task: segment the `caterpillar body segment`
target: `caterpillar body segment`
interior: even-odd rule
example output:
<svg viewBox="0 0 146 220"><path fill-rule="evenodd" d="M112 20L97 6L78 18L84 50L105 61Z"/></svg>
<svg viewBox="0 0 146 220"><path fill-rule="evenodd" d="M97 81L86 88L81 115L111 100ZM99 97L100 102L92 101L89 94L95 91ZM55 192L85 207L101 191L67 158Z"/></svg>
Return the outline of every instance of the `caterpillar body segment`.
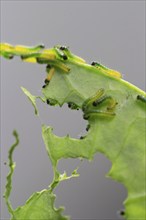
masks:
<svg viewBox="0 0 146 220"><path fill-rule="evenodd" d="M61 50L60 47L55 46L54 49L59 57L64 60L67 60L68 58L68 57L64 51L65 50Z"/></svg>
<svg viewBox="0 0 146 220"><path fill-rule="evenodd" d="M90 127L90 124L88 124L86 128L86 131L89 131Z"/></svg>
<svg viewBox="0 0 146 220"><path fill-rule="evenodd" d="M50 98L46 100L46 103L49 105L54 106L59 103L56 101L58 100L55 100Z"/></svg>
<svg viewBox="0 0 146 220"><path fill-rule="evenodd" d="M92 62L91 65L94 66L102 72L107 74L116 78L120 78L118 79L122 78L122 76L120 72L110 69L105 66L101 64L96 62Z"/></svg>
<svg viewBox="0 0 146 220"><path fill-rule="evenodd" d="M90 97L86 100L85 101L82 106L82 110L84 114L83 117L84 119L88 119L91 116L115 116L115 114L114 110L116 106L118 103L110 96L104 95L104 89L102 88L96 92L96 94L91 97Z"/></svg>
<svg viewBox="0 0 146 220"><path fill-rule="evenodd" d="M25 55L23 56L27 55L26 56L30 55L34 53L40 52L44 47L44 45L38 45L34 47L27 47L19 45L13 46L9 44L5 43L1 43L0 46L0 54L3 56L7 56L5 55L10 56L10 55L13 56L21 56Z"/></svg>
<svg viewBox="0 0 146 220"><path fill-rule="evenodd" d="M104 116L112 117L116 115L114 112L104 111L96 109L91 109L93 110L90 110L84 113L83 117L86 121L87 120L91 117L89 116L101 116L106 117Z"/></svg>
<svg viewBox="0 0 146 220"><path fill-rule="evenodd" d="M55 68L53 66L51 69L47 69L46 67L47 74L48 73L47 77L45 81L47 82L46 85L47 83L48 85L48 81L49 83L52 78L55 72Z"/></svg>
<svg viewBox="0 0 146 220"><path fill-rule="evenodd" d="M57 67L63 70L64 72L68 73L70 69L66 66L65 65L63 66L64 65L59 66L55 66L57 65L55 63L54 67L49 64L46 66L46 68L47 76L44 82L45 82L45 85L43 85L43 89L44 88L48 85L52 78L55 73L55 67Z"/></svg>
<svg viewBox="0 0 146 220"><path fill-rule="evenodd" d="M63 58L64 55L64 60L70 59L70 60L80 63L86 63L85 60L80 57L75 55L70 52L69 47L58 45L57 45L54 47ZM65 58L66 55L67 58Z"/></svg>
<svg viewBox="0 0 146 220"><path fill-rule="evenodd" d="M55 68L57 68L61 70L65 73L69 73L70 69L67 65L62 62L58 60L52 59L48 59L40 57L37 58L37 63L42 64L46 64L51 66Z"/></svg>
<svg viewBox="0 0 146 220"><path fill-rule="evenodd" d="M44 45L38 45L34 47L27 47L19 45L13 46L10 44L5 43L1 43L0 46L0 55L7 59L11 59L15 56L20 56L21 59L25 62L37 63L42 64L46 64L48 67L48 63L53 68L47 76L49 81L50 81L54 74L56 68L60 69L63 72L67 73L71 70L70 69L67 65L62 62L63 61L67 59L67 55L61 50L57 47L52 48L48 49L43 49L45 48ZM47 74L48 72L48 68L46 68Z"/></svg>
<svg viewBox="0 0 146 220"><path fill-rule="evenodd" d="M137 98L137 100L139 100L145 103L146 103L146 97L142 96L143 95L138 95Z"/></svg>
<svg viewBox="0 0 146 220"><path fill-rule="evenodd" d="M67 65L66 63L67 61L82 64L86 64L85 60L71 53L68 47L59 45L57 45L51 48L47 49L46 50L43 44L40 44L33 47L28 47L20 45L13 46L13 45L5 43L1 43L0 46L0 55L7 59L11 59L15 56L20 56L23 61L26 62L36 63L50 65L55 68L57 68L63 72L68 73L69 73L70 69ZM114 70L109 69L106 67L98 63L94 62L91 64L94 66L102 72L114 77L119 78L121 78L121 74L118 72Z"/></svg>
<svg viewBox="0 0 146 220"><path fill-rule="evenodd" d="M79 106L77 105L73 102L68 102L68 107L73 110L79 110Z"/></svg>
<svg viewBox="0 0 146 220"><path fill-rule="evenodd" d="M27 55L22 55L19 57L23 60L21 61L33 63L37 63L37 57L41 56L40 55L40 53L32 53Z"/></svg>
<svg viewBox="0 0 146 220"><path fill-rule="evenodd" d="M117 104L116 100L114 100L111 96L107 96L106 95L102 96L102 97L98 99L93 102L93 106L98 106L98 105L103 103L104 101L108 101L107 111L108 110L113 110L118 103Z"/></svg>
<svg viewBox="0 0 146 220"><path fill-rule="evenodd" d="M35 53L39 52L43 49L44 49L45 46L41 44L42 45L38 45L34 47L25 47L20 45L14 46L14 52L18 55L23 53L24 55L30 53Z"/></svg>
<svg viewBox="0 0 146 220"><path fill-rule="evenodd" d="M91 105L97 100L104 94L104 89L103 88L99 89L96 93L96 94L91 97L90 97L86 100L84 102L82 106L82 110L85 111L86 111L87 108Z"/></svg>
<svg viewBox="0 0 146 220"><path fill-rule="evenodd" d="M103 103L105 100L110 99L111 99L111 96L107 96L105 95L97 99L92 103L94 107L95 106L96 106Z"/></svg>
<svg viewBox="0 0 146 220"><path fill-rule="evenodd" d="M118 102L111 97L110 101L107 107L108 112L109 111L113 111L118 103Z"/></svg>
<svg viewBox="0 0 146 220"><path fill-rule="evenodd" d="M47 49L43 50L39 57L40 58L44 59L43 58L45 59L52 60L58 59L57 58L56 54L53 48L49 48L51 49Z"/></svg>
<svg viewBox="0 0 146 220"><path fill-rule="evenodd" d="M8 53L3 54L1 52L0 55L1 55L5 58L10 60L13 59L14 56L11 54L6 54Z"/></svg>

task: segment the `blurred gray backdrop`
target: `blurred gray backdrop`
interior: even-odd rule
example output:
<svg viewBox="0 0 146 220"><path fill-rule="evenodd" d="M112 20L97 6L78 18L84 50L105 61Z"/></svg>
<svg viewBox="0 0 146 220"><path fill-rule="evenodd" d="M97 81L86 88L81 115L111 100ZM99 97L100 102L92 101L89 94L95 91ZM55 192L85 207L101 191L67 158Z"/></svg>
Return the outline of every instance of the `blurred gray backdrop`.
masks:
<svg viewBox="0 0 146 220"><path fill-rule="evenodd" d="M82 57L89 63L93 61L98 61L109 67L117 70L121 72L124 78L142 89L145 89L145 16L144 7L145 1L33 1L10 1L6 0L1 2L1 22L0 29L1 41L13 44L19 44L31 46L42 43L47 47L51 47L57 44L70 46L71 51ZM52 167L45 150L41 135L41 124L44 123L53 126L55 134L63 136L68 133L73 137L79 138L85 130L86 122L81 118L83 113L69 110L66 105L62 108L57 107L53 108L45 105L38 101L38 105L40 113L40 120L35 116L33 108L19 87L23 86L36 95L40 95L45 75L45 66L35 64L23 63L17 58L11 61L8 61L1 58L1 161L1 195L3 194L8 171L8 167L3 164L7 159L8 149L14 141L12 134L13 129L17 129L20 136L20 144L13 155L17 165L13 178L13 188L11 196L11 200L14 208L23 204L33 192L42 190L50 184L53 176ZM120 184L110 179L105 177L111 166L110 161L102 155L98 153L92 162L75 160L63 160L59 163L59 167L62 172L66 169L69 173L79 165L80 178L72 179L68 181L62 182L56 190L57 197L56 202L56 206L66 206L64 213L71 216L71 219L94 219L102 220L109 219L116 220L120 218L117 212L123 208L122 203L125 200L127 193L124 187ZM9 219L9 215L2 197L1 200L1 220Z"/></svg>

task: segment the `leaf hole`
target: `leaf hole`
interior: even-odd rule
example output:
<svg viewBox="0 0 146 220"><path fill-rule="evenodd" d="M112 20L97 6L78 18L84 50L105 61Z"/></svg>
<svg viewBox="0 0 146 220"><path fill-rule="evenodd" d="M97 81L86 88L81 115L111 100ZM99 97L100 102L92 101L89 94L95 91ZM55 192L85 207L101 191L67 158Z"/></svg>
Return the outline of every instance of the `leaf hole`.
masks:
<svg viewBox="0 0 146 220"><path fill-rule="evenodd" d="M40 119L42 124L47 124L47 125L52 127L53 129L53 133L58 136L62 137L68 135L73 138L81 139L86 135L87 131L88 123L87 121L83 119L83 114L81 110L72 110L67 106L69 105L65 104L61 107L55 106L47 106L43 103L40 102L38 107L40 116Z"/></svg>

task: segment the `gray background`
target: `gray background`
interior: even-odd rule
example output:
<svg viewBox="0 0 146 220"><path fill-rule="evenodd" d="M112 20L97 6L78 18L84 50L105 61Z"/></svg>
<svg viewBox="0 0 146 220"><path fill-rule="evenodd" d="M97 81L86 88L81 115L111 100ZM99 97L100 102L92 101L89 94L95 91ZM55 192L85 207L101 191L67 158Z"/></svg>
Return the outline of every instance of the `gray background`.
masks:
<svg viewBox="0 0 146 220"><path fill-rule="evenodd" d="M71 50L76 54L82 57L89 63L96 60L108 66L121 72L124 78L142 89L145 87L145 35L144 37L145 22L144 1L36 1L1 1L1 41L13 44L21 44L30 46L43 43L49 48L57 44L69 45ZM7 61L2 58L1 61L1 137L1 195L4 191L5 180L8 170L4 163L7 159L7 153L9 148L14 141L12 134L14 128L18 130L21 142L14 155L14 159L17 164L13 179L13 190L11 196L11 200L14 208L23 204L33 192L46 188L51 181L53 176L51 164L47 156L41 136L41 124L45 123L54 127L55 134L63 136L68 133L73 137L79 137L85 131L86 123L82 118L81 112L68 110L67 105L60 109L59 107L53 108L47 106L38 101L38 106L40 110L40 119L34 116L33 108L21 91L20 86L24 86L34 94L38 95L41 94L41 88L45 75L45 67L35 64L23 63L17 58L11 61ZM72 216L72 219L118 219L117 210L122 209L122 202L126 197L127 193L122 185L104 177L111 167L111 163L103 155L98 154L92 162L75 160L62 160L59 165L61 171L67 170L69 173L79 165L80 178L72 179L68 181L62 182L56 190L57 197L56 202L57 207L61 205L66 206L65 214ZM8 219L9 215L3 200L1 198L1 219Z"/></svg>

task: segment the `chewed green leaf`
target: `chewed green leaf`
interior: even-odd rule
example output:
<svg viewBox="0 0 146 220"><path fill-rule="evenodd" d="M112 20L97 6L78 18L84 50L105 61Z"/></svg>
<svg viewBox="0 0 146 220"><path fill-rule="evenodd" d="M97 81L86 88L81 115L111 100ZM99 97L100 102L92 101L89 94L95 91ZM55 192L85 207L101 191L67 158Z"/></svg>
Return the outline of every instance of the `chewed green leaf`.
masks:
<svg viewBox="0 0 146 220"><path fill-rule="evenodd" d="M18 220L22 219L26 220L65 220L69 219L68 217L64 216L63 217L61 213L63 210L63 208L56 209L54 206L55 199L55 195L48 190L42 190L44 191L34 193L28 200L24 206L19 207L15 210L14 211L12 220Z"/></svg>
<svg viewBox="0 0 146 220"><path fill-rule="evenodd" d="M33 96L26 88L22 87L21 88L22 90L29 99L31 102L35 110L35 114L38 115L38 111L36 105L36 96Z"/></svg>
<svg viewBox="0 0 146 220"><path fill-rule="evenodd" d="M78 174L77 169L75 169L69 177L65 171L64 172L64 173L59 175L59 179L58 177L59 182L66 180L68 180L74 177L78 177L79 176L79 172Z"/></svg>
<svg viewBox="0 0 146 220"><path fill-rule="evenodd" d="M67 47L57 45L54 48L42 50L41 46L30 48L19 46L14 46L2 43L0 46L0 55L6 58L10 59L14 56L20 56L25 62L36 62L42 64L46 64L47 76L46 80L47 84L43 88L44 101L51 105L59 104L61 106L66 103L72 110L81 109L83 112L83 118L88 121L88 132L84 138L80 139L75 139L68 136L64 137L59 137L53 134L53 129L45 125L42 126L42 134L48 155L51 160L53 166L54 176L53 182L51 183L49 191L46 190L39 193L35 193L27 202L23 207L17 209L14 213L17 219L21 217L27 219L39 219L46 218L50 220L63 219L54 212L52 192L55 187L63 180L78 176L77 170L73 171L72 176L67 176L66 172L60 174L57 168L58 161L64 158L84 158L89 160L93 159L95 154L99 152L104 154L112 163L112 167L108 175L113 179L123 184L127 188L128 195L124 203L125 207L124 216L127 220L145 220L146 212L145 206L146 202L146 189L145 185L146 181L146 166L145 162L146 154L145 148L146 124L146 93L135 86L123 80L120 73L95 62L90 65L86 63L83 59L72 54ZM21 88L28 97L32 103L35 109L37 115L36 101L36 97L30 94L26 89ZM6 200L11 214L13 211L9 204L8 199L10 192L8 189L11 188L11 176L14 171L11 171L8 183ZM47 208L44 202L49 204Z"/></svg>
<svg viewBox="0 0 146 220"><path fill-rule="evenodd" d="M146 129L145 125L146 121L146 104L145 100L146 94L138 88L119 78L106 77L101 70L89 66L69 63L68 64L71 70L68 75L62 75L59 71L55 74L48 87L42 91L46 98L52 98L62 105L65 103L73 102L80 108L83 110L84 115L88 115L87 119L89 123L89 130L87 135L81 140L68 137L59 137L54 135L51 128L44 125L42 128L42 133L46 148L54 168L54 175L57 179L57 167L58 161L63 158L85 158L90 160L94 158L95 153L100 152L107 156L112 163L112 167L109 176L118 181L124 184L128 192L128 196L125 202L125 219L130 220L132 218L145 220L145 208L144 204L146 191L145 187L146 178L145 174L146 170L145 163L145 141ZM99 91L105 90L105 93L99 96ZM97 104L94 106L94 102Z"/></svg>
<svg viewBox="0 0 146 220"><path fill-rule="evenodd" d="M7 177L6 190L4 194L4 195L9 212L11 215L11 220L35 220L33 219L38 220L36 219L43 220L68 220L69 218L61 214L63 210L63 208L56 209L54 204L55 200L55 196L51 191L46 189L40 192L37 192L32 195L28 200L24 206L19 207L15 210L14 211L9 200L10 195L12 187L12 176L15 168L15 164L13 161L13 154L15 149L19 143L19 140L18 135L16 131L14 131L13 134L16 140L14 144L10 148L8 156L9 162L10 171ZM68 177L64 177L64 179L67 178ZM63 178L61 179L60 177L60 182Z"/></svg>
<svg viewBox="0 0 146 220"><path fill-rule="evenodd" d="M10 202L9 199L12 188L12 178L15 167L15 163L13 161L13 153L15 149L18 145L19 143L19 139L18 135L16 131L13 131L13 134L15 138L16 139L14 144L11 147L8 153L9 165L10 170L8 175L7 176L6 191L5 189L4 197L6 201L7 206L10 214L13 215L13 210Z"/></svg>
<svg viewBox="0 0 146 220"><path fill-rule="evenodd" d="M54 167L54 175L55 173L54 178L52 182L49 187L50 187L50 191L52 192L57 186L61 181L68 180L75 177L79 177L80 175L77 171L78 168L74 170L70 176L69 177L65 171L64 172L63 174L60 174L57 170L55 166Z"/></svg>
<svg viewBox="0 0 146 220"><path fill-rule="evenodd" d="M35 110L35 114L38 115L39 115L38 110L36 104L36 100L37 98L41 99L41 101L45 102L45 98L37 96L32 95L26 88L22 87L21 88L24 93L28 98L31 102Z"/></svg>

